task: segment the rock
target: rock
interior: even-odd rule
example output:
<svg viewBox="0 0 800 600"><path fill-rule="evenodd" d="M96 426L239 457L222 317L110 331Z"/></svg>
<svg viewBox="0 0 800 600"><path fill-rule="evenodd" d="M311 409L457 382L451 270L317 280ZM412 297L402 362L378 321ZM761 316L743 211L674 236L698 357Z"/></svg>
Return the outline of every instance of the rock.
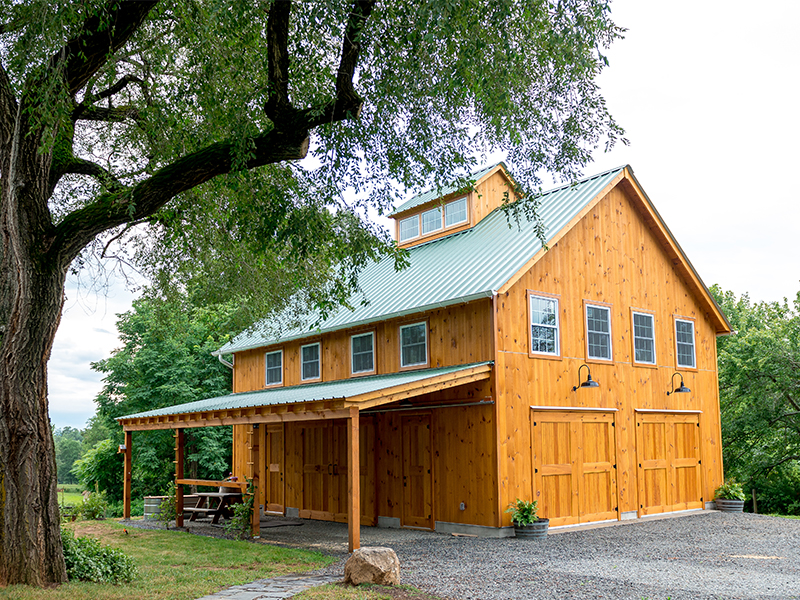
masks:
<svg viewBox="0 0 800 600"><path fill-rule="evenodd" d="M383 547L368 547L355 550L345 565L345 583L355 585L363 583L370 583L382 585L400 585L400 565L396 553L391 548Z"/></svg>

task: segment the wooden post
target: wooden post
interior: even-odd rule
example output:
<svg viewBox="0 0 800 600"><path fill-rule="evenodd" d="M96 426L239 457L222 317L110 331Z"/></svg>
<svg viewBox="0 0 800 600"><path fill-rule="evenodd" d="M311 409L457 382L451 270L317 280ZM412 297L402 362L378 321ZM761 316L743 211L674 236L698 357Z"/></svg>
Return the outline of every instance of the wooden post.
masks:
<svg viewBox="0 0 800 600"><path fill-rule="evenodd" d="M260 431L251 426L248 432L248 439L247 476L252 482L253 486L253 509L251 513L251 533L252 537L256 538L260 537L260 527L259 496L258 490L259 484L258 478L255 466L258 454L258 450L255 446L254 439Z"/></svg>
<svg viewBox="0 0 800 600"><path fill-rule="evenodd" d="M356 549L360 548L360 458L359 452L360 448L359 423L359 407L351 407L347 430L348 460L348 548L351 553Z"/></svg>
<svg viewBox="0 0 800 600"><path fill-rule="evenodd" d="M123 492L124 500L123 519L130 519L131 513L131 495L132 473L132 431L125 431L124 469Z"/></svg>
<svg viewBox="0 0 800 600"><path fill-rule="evenodd" d="M184 521L183 514L184 510L184 494L182 484L178 484L177 481L184 478L184 456L185 434L184 429L176 429L175 434L175 457L176 489L176 527L184 527Z"/></svg>

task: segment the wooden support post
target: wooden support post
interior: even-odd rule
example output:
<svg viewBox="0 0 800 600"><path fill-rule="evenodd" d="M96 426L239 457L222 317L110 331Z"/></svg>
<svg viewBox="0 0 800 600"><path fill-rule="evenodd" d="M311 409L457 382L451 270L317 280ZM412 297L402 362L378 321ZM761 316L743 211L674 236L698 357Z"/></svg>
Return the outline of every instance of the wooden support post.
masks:
<svg viewBox="0 0 800 600"><path fill-rule="evenodd" d="M177 481L184 478L184 456L185 434L184 429L177 429L175 432L175 462L176 484L176 527L184 527L184 521L183 514L184 510L184 493L182 484L178 484Z"/></svg>
<svg viewBox="0 0 800 600"><path fill-rule="evenodd" d="M125 431L124 465L123 496L124 505L123 510L123 519L130 519L131 515L131 495L132 473L132 431Z"/></svg>
<svg viewBox="0 0 800 600"><path fill-rule="evenodd" d="M359 411L358 407L351 407L347 430L348 462L348 548L351 553L360 546L360 458Z"/></svg>
<svg viewBox="0 0 800 600"><path fill-rule="evenodd" d="M248 432L248 438L247 477L252 481L253 487L252 491L253 495L253 509L251 513L251 535L255 538L260 538L260 527L259 496L259 484L257 471L255 467L258 455L258 449L255 442L258 438L256 437L260 432L252 426Z"/></svg>

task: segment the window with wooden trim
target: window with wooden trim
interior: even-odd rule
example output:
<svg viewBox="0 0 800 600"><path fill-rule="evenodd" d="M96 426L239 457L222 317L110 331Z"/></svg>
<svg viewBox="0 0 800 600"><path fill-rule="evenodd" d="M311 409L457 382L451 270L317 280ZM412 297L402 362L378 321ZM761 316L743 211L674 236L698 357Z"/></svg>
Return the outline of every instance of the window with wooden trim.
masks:
<svg viewBox="0 0 800 600"><path fill-rule="evenodd" d="M676 361L678 367L691 368L696 368L695 341L694 321L675 319L676 346Z"/></svg>
<svg viewBox="0 0 800 600"><path fill-rule="evenodd" d="M559 340L559 316L558 299L550 297L539 296L531 294L529 298L530 302L531 335L530 342L531 353L544 354L556 356L560 355Z"/></svg>
<svg viewBox="0 0 800 600"><path fill-rule="evenodd" d="M445 205L445 227L453 226L462 223L467 222L468 218L467 209L467 198L463 197Z"/></svg>
<svg viewBox="0 0 800 600"><path fill-rule="evenodd" d="M320 378L321 368L320 343L315 343L302 346L300 350L301 354L301 380L311 380Z"/></svg>
<svg viewBox="0 0 800 600"><path fill-rule="evenodd" d="M371 372L375 370L374 349L374 335L372 331L367 333L361 334L351 336L351 370L352 374Z"/></svg>
<svg viewBox="0 0 800 600"><path fill-rule="evenodd" d="M588 359L607 360L612 360L612 350L610 308L605 306L601 306L586 304L586 311L587 353Z"/></svg>
<svg viewBox="0 0 800 600"><path fill-rule="evenodd" d="M401 363L401 367L405 367L423 365L427 364L427 322L422 322L409 325L400 326Z"/></svg>
<svg viewBox="0 0 800 600"><path fill-rule="evenodd" d="M422 236L438 230L442 229L442 211L440 206L433 209L422 213L421 217L422 221Z"/></svg>
<svg viewBox="0 0 800 600"><path fill-rule="evenodd" d="M633 324L634 362L651 365L656 364L655 341L654 316L652 314L637 312L632 312Z"/></svg>
<svg viewBox="0 0 800 600"><path fill-rule="evenodd" d="M282 373L283 369L282 362L283 354L282 350L266 353L265 360L265 381L267 386L274 385L282 384Z"/></svg>
<svg viewBox="0 0 800 600"><path fill-rule="evenodd" d="M415 238L419 236L419 215L414 215L414 216L401 220L399 224L399 228L400 242Z"/></svg>

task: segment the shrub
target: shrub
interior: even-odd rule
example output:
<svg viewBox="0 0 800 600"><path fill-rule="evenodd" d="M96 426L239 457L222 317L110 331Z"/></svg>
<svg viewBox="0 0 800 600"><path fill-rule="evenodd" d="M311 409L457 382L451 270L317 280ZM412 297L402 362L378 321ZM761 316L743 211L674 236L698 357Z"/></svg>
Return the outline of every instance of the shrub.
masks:
<svg viewBox="0 0 800 600"><path fill-rule="evenodd" d="M243 540L251 538L251 521L252 513L254 509L255 491L253 479L247 478L247 489L242 502L234 505L232 518L226 523L224 528L226 532L232 533L239 539Z"/></svg>
<svg viewBox="0 0 800 600"><path fill-rule="evenodd" d="M105 518L106 509L108 508L108 503L104 492L96 492L94 493L90 493L84 500L82 504L78 509L82 517L87 520L97 520Z"/></svg>
<svg viewBox="0 0 800 600"><path fill-rule="evenodd" d="M98 540L85 537L75 538L72 532L62 527L61 534L68 579L73 580L118 584L131 582L137 573L133 559L117 549L102 546Z"/></svg>
<svg viewBox="0 0 800 600"><path fill-rule="evenodd" d="M746 497L742 485L732 480L730 480L725 482L716 489L714 497L718 499L737 500L745 501Z"/></svg>
<svg viewBox="0 0 800 600"><path fill-rule="evenodd" d="M170 482L167 487L166 497L160 504L160 512L156 515L159 522L164 524L165 528L169 530L169 522L176 520L177 515L176 486L175 482Z"/></svg>
<svg viewBox="0 0 800 600"><path fill-rule="evenodd" d="M539 520L538 514L538 502L535 500L530 502L518 498L511 503L505 512L511 514L512 522L519 526L525 526L533 524Z"/></svg>

